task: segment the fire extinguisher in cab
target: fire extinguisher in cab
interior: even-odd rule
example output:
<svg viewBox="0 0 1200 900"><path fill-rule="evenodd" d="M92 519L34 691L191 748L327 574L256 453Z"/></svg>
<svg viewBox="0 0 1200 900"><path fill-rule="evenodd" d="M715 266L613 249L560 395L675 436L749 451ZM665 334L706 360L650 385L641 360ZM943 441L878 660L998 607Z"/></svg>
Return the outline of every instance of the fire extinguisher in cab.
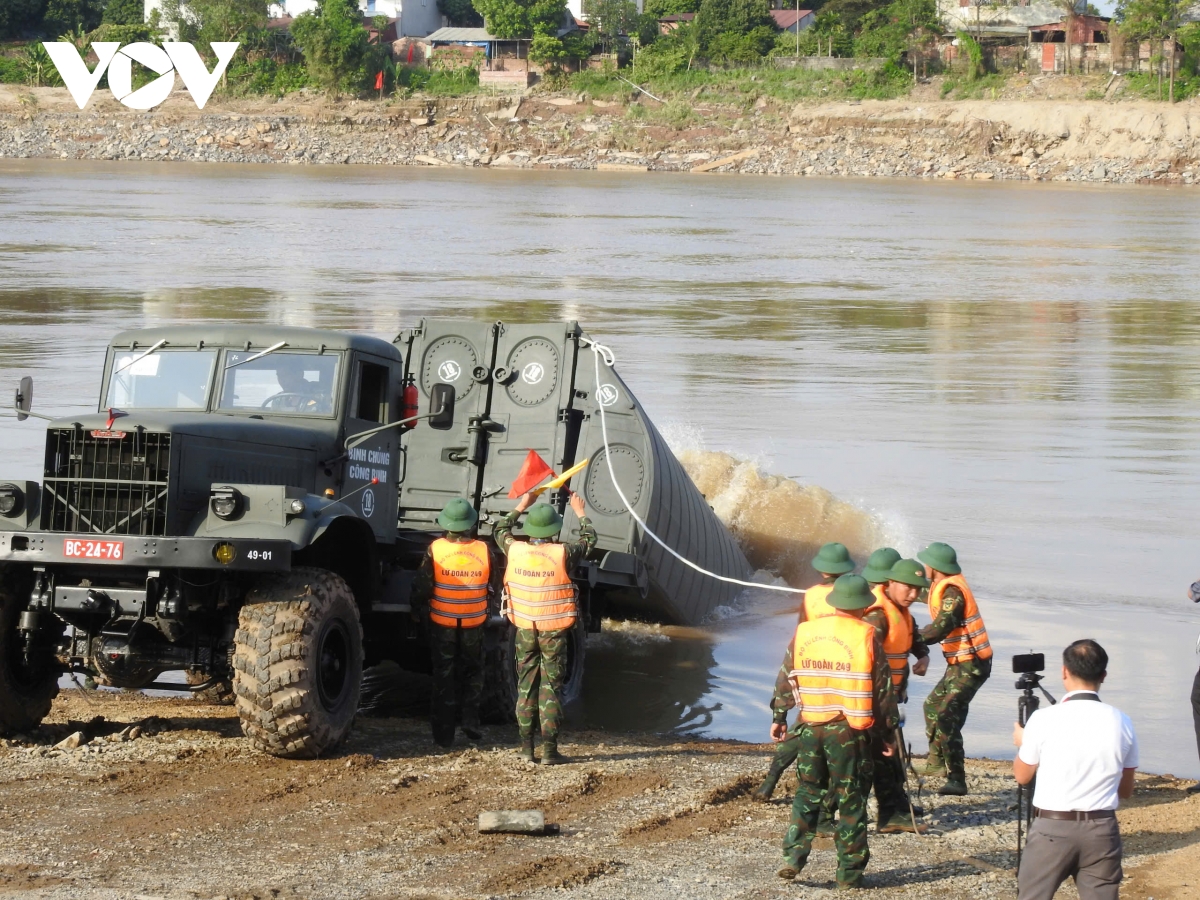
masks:
<svg viewBox="0 0 1200 900"><path fill-rule="evenodd" d="M403 388L401 419L409 419L417 416L419 412L418 408L419 404L419 392L413 376L409 376L406 381ZM407 426L410 428L414 428L418 422L414 421Z"/></svg>

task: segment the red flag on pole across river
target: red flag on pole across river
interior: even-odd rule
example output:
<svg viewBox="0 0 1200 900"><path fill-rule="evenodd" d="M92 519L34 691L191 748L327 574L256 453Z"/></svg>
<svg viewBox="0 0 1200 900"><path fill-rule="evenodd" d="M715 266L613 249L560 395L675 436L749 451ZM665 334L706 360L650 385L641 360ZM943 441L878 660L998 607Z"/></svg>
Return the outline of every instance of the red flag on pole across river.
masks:
<svg viewBox="0 0 1200 900"><path fill-rule="evenodd" d="M530 491L544 481L555 474L553 469L544 461L536 451L530 449L508 495L509 499L515 499Z"/></svg>
<svg viewBox="0 0 1200 900"><path fill-rule="evenodd" d="M375 90L382 90L384 83L384 74L381 70L377 75L375 86Z"/></svg>

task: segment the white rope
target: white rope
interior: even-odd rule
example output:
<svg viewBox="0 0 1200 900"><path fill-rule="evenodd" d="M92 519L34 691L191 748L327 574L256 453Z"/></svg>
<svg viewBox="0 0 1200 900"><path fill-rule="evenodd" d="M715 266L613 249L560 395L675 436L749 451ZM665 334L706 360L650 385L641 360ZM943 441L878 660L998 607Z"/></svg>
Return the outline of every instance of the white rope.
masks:
<svg viewBox="0 0 1200 900"><path fill-rule="evenodd" d="M624 493L615 476L609 444L604 403L598 401L607 468L613 485L620 499L633 518L641 527L645 533L675 558L690 568L704 575L719 581L751 588L804 595L806 590L783 586L757 583L720 575L706 569L684 557L657 535L636 512ZM596 390L600 389L600 360L603 356L606 365L612 367L615 363L615 356L610 348L587 338L581 338L582 343L591 347L594 355Z"/></svg>

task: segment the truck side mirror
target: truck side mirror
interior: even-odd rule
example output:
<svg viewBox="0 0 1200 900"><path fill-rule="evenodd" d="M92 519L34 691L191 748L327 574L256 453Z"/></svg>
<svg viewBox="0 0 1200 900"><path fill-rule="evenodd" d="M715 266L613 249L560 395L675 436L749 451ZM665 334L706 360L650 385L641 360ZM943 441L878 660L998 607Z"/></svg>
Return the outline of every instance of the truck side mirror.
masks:
<svg viewBox="0 0 1200 900"><path fill-rule="evenodd" d="M32 406L33 390L33 380L31 376L23 376L20 381L19 386L16 392L14 402L14 407L16 411L16 417L18 421L25 421Z"/></svg>
<svg viewBox="0 0 1200 900"><path fill-rule="evenodd" d="M432 429L445 430L452 428L454 420L455 390L451 384L439 383L432 386L430 400L430 413L429 424Z"/></svg>

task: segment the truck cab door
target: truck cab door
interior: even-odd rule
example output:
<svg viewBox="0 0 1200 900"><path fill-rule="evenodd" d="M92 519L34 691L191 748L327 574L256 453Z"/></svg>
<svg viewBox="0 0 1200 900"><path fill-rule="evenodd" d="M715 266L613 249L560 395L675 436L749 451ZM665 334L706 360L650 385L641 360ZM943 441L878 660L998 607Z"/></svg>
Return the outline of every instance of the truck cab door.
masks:
<svg viewBox="0 0 1200 900"><path fill-rule="evenodd" d="M360 443L348 449L343 471L343 486L340 496L370 526L381 543L394 543L396 536L395 530L400 446L399 428L387 429L366 438ZM395 420L399 413L397 404L400 374L394 363L365 354L357 353L352 356L352 367L348 383L348 396L345 434L349 436Z"/></svg>

